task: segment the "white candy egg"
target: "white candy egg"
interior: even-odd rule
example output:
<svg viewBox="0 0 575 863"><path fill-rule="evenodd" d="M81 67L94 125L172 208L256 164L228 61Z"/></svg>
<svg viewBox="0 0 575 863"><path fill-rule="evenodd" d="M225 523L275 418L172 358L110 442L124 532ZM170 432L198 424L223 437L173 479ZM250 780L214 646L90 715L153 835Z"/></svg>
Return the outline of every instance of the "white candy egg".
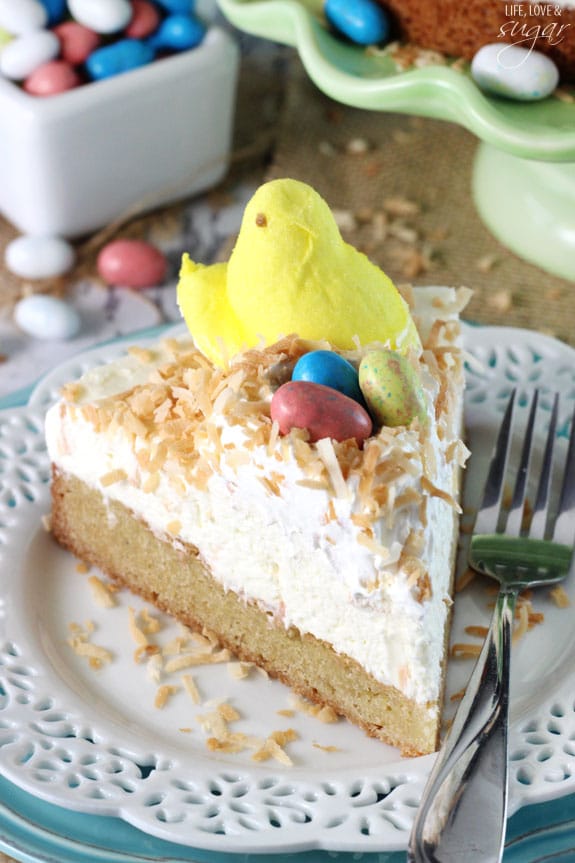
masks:
<svg viewBox="0 0 575 863"><path fill-rule="evenodd" d="M81 323L79 315L75 308L61 299L51 296L36 294L27 297L19 301L14 310L14 318L19 327L29 335L39 339L48 340L64 340L72 338L79 332Z"/></svg>
<svg viewBox="0 0 575 863"><path fill-rule="evenodd" d="M5 250L5 264L12 273L23 278L32 279L52 278L64 274L72 268L75 260L75 253L73 247L64 239L54 236L44 236L22 235L9 243Z"/></svg>
<svg viewBox="0 0 575 863"><path fill-rule="evenodd" d="M77 22L99 33L114 33L124 28L130 22L133 12L131 3L127 0L93 0L68 0L68 9Z"/></svg>
<svg viewBox="0 0 575 863"><path fill-rule="evenodd" d="M45 30L38 30L29 32L14 39L8 44L0 54L0 72L6 77L15 81L20 81L25 79L39 66L53 59L58 55L60 48L59 38L52 32Z"/></svg>
<svg viewBox="0 0 575 863"><path fill-rule="evenodd" d="M39 0L0 0L0 27L13 35L19 35L45 27L49 18L46 9Z"/></svg>
<svg viewBox="0 0 575 863"><path fill-rule="evenodd" d="M480 88L489 93L523 101L532 101L545 98L553 92L559 81L559 73L556 65L551 59L539 52L516 45L497 43L484 46L475 54L471 64L471 75Z"/></svg>

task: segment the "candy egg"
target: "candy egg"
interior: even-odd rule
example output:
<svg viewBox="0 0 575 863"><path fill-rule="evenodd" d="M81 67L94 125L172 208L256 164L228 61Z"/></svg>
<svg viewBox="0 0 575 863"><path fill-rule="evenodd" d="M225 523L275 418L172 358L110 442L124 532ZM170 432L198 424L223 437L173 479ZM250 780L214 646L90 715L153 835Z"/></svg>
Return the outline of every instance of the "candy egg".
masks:
<svg viewBox="0 0 575 863"><path fill-rule="evenodd" d="M25 33L43 28L47 23L48 15L43 5L37 0L0 0L0 27L9 33L15 35L21 35Z"/></svg>
<svg viewBox="0 0 575 863"><path fill-rule="evenodd" d="M362 404L364 400L359 386L358 373L352 364L334 351L326 350L316 350L304 354L297 362L293 369L292 380L302 380L330 386Z"/></svg>
<svg viewBox="0 0 575 863"><path fill-rule="evenodd" d="M158 10L152 3L147 0L132 0L133 15L131 20L125 31L125 35L130 38L144 38L152 34L158 27L160 20L160 16Z"/></svg>
<svg viewBox="0 0 575 863"><path fill-rule="evenodd" d="M67 10L66 5L66 0L40 0L40 1L46 10L48 17L48 25L53 26L62 20Z"/></svg>
<svg viewBox="0 0 575 863"><path fill-rule="evenodd" d="M149 38L148 43L158 50L184 51L196 47L204 38L206 31L205 25L197 19L188 15L174 14L165 19L154 34Z"/></svg>
<svg viewBox="0 0 575 863"><path fill-rule="evenodd" d="M162 252L154 246L142 240L120 239L111 242L102 248L97 259L97 268L100 275L107 284L136 288L143 288L155 286L161 284L166 277L167 261Z"/></svg>
<svg viewBox="0 0 575 863"><path fill-rule="evenodd" d="M191 14L195 5L194 0L156 0L156 2L170 14Z"/></svg>
<svg viewBox="0 0 575 863"><path fill-rule="evenodd" d="M38 67L25 79L23 87L29 94L37 96L50 96L65 92L72 89L81 84L81 78L70 64L63 60L52 60Z"/></svg>
<svg viewBox="0 0 575 863"><path fill-rule="evenodd" d="M92 52L97 49L100 44L100 36L92 30L77 22L69 20L62 23L55 27L53 31L60 43L60 58L73 65L78 65L85 62Z"/></svg>
<svg viewBox="0 0 575 863"><path fill-rule="evenodd" d="M101 80L139 68L153 61L155 56L154 51L148 44L136 39L123 39L98 49L89 56L85 64L88 75L94 80Z"/></svg>
<svg viewBox="0 0 575 863"><path fill-rule="evenodd" d="M272 420L277 421L281 434L287 434L293 428L302 428L308 430L310 442L326 438L330 438L340 441L355 438L359 444L370 435L372 430L372 420L366 411L353 399L330 387L306 381L292 381L284 384L276 390L272 398L270 409Z"/></svg>
<svg viewBox="0 0 575 863"><path fill-rule="evenodd" d="M385 42L389 36L390 27L388 17L384 9L374 0L325 0L324 7L325 16L333 28L357 44L366 45Z"/></svg>
<svg viewBox="0 0 575 863"><path fill-rule="evenodd" d="M11 241L7 246L4 254L5 264L10 271L20 277L28 279L37 279L52 278L63 274L70 270L74 264L75 254L73 247L63 239L55 236L44 236L22 235Z"/></svg>
<svg viewBox="0 0 575 863"><path fill-rule="evenodd" d="M37 294L26 297L19 301L14 310L14 318L19 327L28 334L36 338L48 340L60 340L72 338L80 331L81 322L78 313L73 307L64 301L52 296Z"/></svg>
<svg viewBox="0 0 575 863"><path fill-rule="evenodd" d="M15 81L20 81L26 78L37 68L43 64L55 58L59 52L59 40L52 32L45 30L34 30L15 38L7 45L0 55L0 72L6 77Z"/></svg>
<svg viewBox="0 0 575 863"><path fill-rule="evenodd" d="M396 426L409 425L414 418L418 418L423 422L426 417L426 405L422 385L416 371L407 358L393 351L381 349L367 352L360 363L359 372L359 383L370 411L379 424L387 426Z"/></svg>
<svg viewBox="0 0 575 863"><path fill-rule="evenodd" d="M522 101L533 101L546 98L554 91L559 81L559 72L554 62L548 57L539 52L516 45L498 43L484 46L475 54L471 64L472 77L479 87L489 93Z"/></svg>
<svg viewBox="0 0 575 863"><path fill-rule="evenodd" d="M118 32L128 25L132 17L132 7L129 0L68 0L68 9L76 21L101 34L106 34Z"/></svg>

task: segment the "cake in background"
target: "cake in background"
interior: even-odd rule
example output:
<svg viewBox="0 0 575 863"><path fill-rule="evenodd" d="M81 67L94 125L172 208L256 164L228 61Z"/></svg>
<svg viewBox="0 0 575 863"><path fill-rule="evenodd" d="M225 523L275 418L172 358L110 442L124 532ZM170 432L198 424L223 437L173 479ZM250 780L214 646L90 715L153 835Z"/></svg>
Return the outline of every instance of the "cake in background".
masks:
<svg viewBox="0 0 575 863"><path fill-rule="evenodd" d="M420 0L377 0L390 14L397 37L426 49L435 50L453 57L463 57L469 60L485 45L496 43L514 44L543 53L552 59L558 67L563 83L575 83L575 1L563 0L552 4L518 3L507 3L502 0L473 0L463 3L459 0L440 0L430 3Z"/></svg>
<svg viewBox="0 0 575 863"><path fill-rule="evenodd" d="M53 534L62 545L189 626L207 628L242 659L254 662L314 702L325 704L408 756L433 752L439 740L459 510L459 476L468 453L461 439L464 382L459 319L468 292L447 288L406 289L404 295L364 255L343 241L327 204L308 185L287 179L263 184L246 207L238 240L228 263L204 267L185 258L178 290L180 305L192 335L129 353L67 385L59 402L47 413L46 434L53 470Z"/></svg>

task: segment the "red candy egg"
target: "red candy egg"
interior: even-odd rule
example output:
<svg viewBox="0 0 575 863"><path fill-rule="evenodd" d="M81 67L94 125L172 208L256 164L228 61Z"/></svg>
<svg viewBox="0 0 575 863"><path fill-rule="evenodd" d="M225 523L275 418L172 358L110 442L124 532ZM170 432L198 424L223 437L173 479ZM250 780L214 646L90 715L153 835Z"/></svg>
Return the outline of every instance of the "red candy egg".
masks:
<svg viewBox="0 0 575 863"><path fill-rule="evenodd" d="M147 0L131 0L133 11L132 17L128 25L125 29L125 35L130 38L144 38L152 34L157 28L160 22L160 16L156 8Z"/></svg>
<svg viewBox="0 0 575 863"><path fill-rule="evenodd" d="M166 258L158 248L142 240L130 239L120 239L111 242L101 249L97 259L97 268L100 275L105 282L110 285L118 285L133 288L145 288L161 284L165 279L167 267Z"/></svg>
<svg viewBox="0 0 575 863"><path fill-rule="evenodd" d="M60 41L60 53L62 59L73 65L77 65L85 62L88 57L100 44L101 40L99 35L87 27L74 21L65 21L52 29Z"/></svg>
<svg viewBox="0 0 575 863"><path fill-rule="evenodd" d="M277 389L272 398L271 405L271 418L278 422L281 434L287 434L293 428L303 428L308 430L312 442L326 437L339 441L355 438L358 444L370 436L372 429L372 421L366 410L355 400L328 386L305 381L290 381Z"/></svg>
<svg viewBox="0 0 575 863"><path fill-rule="evenodd" d="M80 77L69 63L63 60L54 60L44 63L35 69L24 82L24 89L30 94L36 96L50 96L65 92L78 86L81 82Z"/></svg>

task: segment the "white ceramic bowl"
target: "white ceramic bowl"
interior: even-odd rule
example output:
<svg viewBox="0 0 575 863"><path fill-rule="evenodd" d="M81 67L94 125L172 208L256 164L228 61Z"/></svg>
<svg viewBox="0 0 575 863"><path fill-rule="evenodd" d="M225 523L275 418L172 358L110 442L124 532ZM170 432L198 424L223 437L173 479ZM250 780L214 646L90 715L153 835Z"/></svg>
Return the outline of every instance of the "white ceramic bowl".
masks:
<svg viewBox="0 0 575 863"><path fill-rule="evenodd" d="M0 212L23 233L73 237L95 230L130 212L142 212L207 189L218 181L227 170L231 145L239 51L232 38L216 25L211 27L200 47L155 62L150 65L103 81L90 83L52 97L32 97L7 79L0 79Z"/></svg>

